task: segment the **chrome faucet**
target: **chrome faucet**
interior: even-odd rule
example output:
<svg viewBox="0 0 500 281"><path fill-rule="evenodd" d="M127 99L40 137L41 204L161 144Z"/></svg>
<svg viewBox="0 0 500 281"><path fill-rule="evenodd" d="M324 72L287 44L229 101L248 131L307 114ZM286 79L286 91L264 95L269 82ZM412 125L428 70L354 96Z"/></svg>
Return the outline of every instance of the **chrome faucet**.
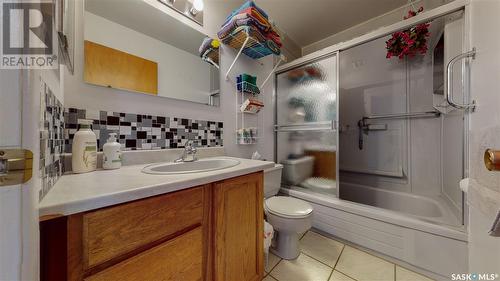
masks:
<svg viewBox="0 0 500 281"><path fill-rule="evenodd" d="M196 150L195 144L192 140L188 140L185 145L185 148L182 155L177 159L173 162L192 162L197 160L196 154L197 152L197 148Z"/></svg>

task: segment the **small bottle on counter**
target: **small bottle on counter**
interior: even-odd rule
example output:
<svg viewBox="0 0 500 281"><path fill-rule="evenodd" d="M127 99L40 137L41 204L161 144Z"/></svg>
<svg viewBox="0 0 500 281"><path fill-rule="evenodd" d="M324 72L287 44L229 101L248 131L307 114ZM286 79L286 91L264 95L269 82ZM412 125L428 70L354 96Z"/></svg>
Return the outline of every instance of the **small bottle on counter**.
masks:
<svg viewBox="0 0 500 281"><path fill-rule="evenodd" d="M122 164L121 151L121 147L120 143L117 142L117 134L115 133L110 133L109 137L106 144L104 144L103 149L103 169L117 169L121 168Z"/></svg>
<svg viewBox="0 0 500 281"><path fill-rule="evenodd" d="M97 167L97 139L95 133L91 130L92 120L79 120L79 130L75 133L74 138L72 144L72 169L73 173L84 173L88 172L95 171Z"/></svg>

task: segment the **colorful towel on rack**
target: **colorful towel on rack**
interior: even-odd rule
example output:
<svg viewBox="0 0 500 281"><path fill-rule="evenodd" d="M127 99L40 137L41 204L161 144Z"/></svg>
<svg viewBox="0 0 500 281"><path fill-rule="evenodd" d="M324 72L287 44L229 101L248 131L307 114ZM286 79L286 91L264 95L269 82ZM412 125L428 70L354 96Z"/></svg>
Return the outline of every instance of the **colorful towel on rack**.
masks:
<svg viewBox="0 0 500 281"><path fill-rule="evenodd" d="M219 66L219 49L220 43L217 39L213 39L209 37L205 37L202 43L199 48L199 53L201 58L205 61L213 65L218 68Z"/></svg>
<svg viewBox="0 0 500 281"><path fill-rule="evenodd" d="M236 77L237 79L237 90L240 92L248 93L256 95L261 93L260 92L260 91L257 85L256 86L256 81L257 77L246 74L241 74Z"/></svg>
<svg viewBox="0 0 500 281"><path fill-rule="evenodd" d="M199 48L199 53L201 57L208 49L218 49L220 45L220 43L217 39L213 39L209 37L205 37L201 44Z"/></svg>
<svg viewBox="0 0 500 281"><path fill-rule="evenodd" d="M250 12L250 13L239 14L233 17L227 24L223 25L218 33L218 37L221 38L231 32L235 29L242 26L255 26L260 30L264 32L271 30L271 24L267 20L263 21L258 19ZM256 9L250 8L254 11L258 11Z"/></svg>
<svg viewBox="0 0 500 281"><path fill-rule="evenodd" d="M269 27L269 31L265 31L262 27L259 26L253 18L245 18L243 19L238 19L229 23L229 24L221 28L221 29L218 33L218 38L224 38L234 31L239 27L248 26L254 26L258 28L261 33L267 40L263 41L259 41L262 43L268 40L272 40L280 48L282 47L282 43L279 34L275 31L273 27Z"/></svg>
<svg viewBox="0 0 500 281"><path fill-rule="evenodd" d="M266 38L273 41L280 49L282 46L282 44L280 36L273 27L266 35Z"/></svg>
<svg viewBox="0 0 500 281"><path fill-rule="evenodd" d="M237 9L235 10L228 16L223 24L224 25L231 20L234 16L238 14L242 11L248 8L253 8L257 9L260 14L267 20L268 19L268 15L266 14L264 10L263 10L254 3L255 2L250 0L245 3Z"/></svg>
<svg viewBox="0 0 500 281"><path fill-rule="evenodd" d="M230 45L234 47L230 42L238 41L241 45L245 39L246 39L247 35L252 37L253 40L248 41L248 46L252 46L266 41L266 37L254 27L252 26L241 26L233 30L228 34L224 36L220 37L221 41L226 44Z"/></svg>
<svg viewBox="0 0 500 281"><path fill-rule="evenodd" d="M282 44L280 36L276 31L273 25L269 22L267 14L263 10L256 6L253 1L248 1L239 8L232 12L217 34L223 43L237 49L241 48L246 39L250 37L242 52L248 56L254 58L260 58L272 54L280 55Z"/></svg>
<svg viewBox="0 0 500 281"><path fill-rule="evenodd" d="M277 44L273 41L268 39L256 28L252 26L242 26L235 29L232 33L221 39L223 43L232 47L236 49L240 48L247 37L253 38L248 41L248 42L245 48L242 52L248 56L252 58L259 58L264 57L268 55L274 54L278 55L281 53L279 48Z"/></svg>
<svg viewBox="0 0 500 281"><path fill-rule="evenodd" d="M280 46L277 44L272 40L267 40L266 43L266 45L274 54L279 55L281 53Z"/></svg>

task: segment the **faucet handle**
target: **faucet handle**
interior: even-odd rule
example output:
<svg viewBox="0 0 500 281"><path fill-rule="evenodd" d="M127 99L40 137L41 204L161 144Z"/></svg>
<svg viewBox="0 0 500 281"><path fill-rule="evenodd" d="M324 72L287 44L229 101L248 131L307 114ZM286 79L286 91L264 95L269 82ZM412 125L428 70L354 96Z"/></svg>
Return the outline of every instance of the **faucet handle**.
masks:
<svg viewBox="0 0 500 281"><path fill-rule="evenodd" d="M191 153L196 153L197 151L196 147L196 143L192 140L188 140L185 145L185 150L189 151Z"/></svg>

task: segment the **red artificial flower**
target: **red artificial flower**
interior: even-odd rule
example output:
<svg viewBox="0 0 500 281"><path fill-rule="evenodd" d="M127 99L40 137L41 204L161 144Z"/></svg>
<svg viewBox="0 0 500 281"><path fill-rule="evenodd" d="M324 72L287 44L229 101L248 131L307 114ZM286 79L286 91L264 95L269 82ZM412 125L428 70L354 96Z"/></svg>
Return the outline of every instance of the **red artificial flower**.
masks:
<svg viewBox="0 0 500 281"><path fill-rule="evenodd" d="M425 55L428 49L427 46L427 39L430 35L428 28L429 28L430 24L428 23L423 23L404 31L400 31L393 33L391 38L386 42L386 46L387 52L386 58L391 58L396 55L399 59L403 59L406 57L413 57L417 54ZM407 16L404 17L404 20L415 16L419 13L423 11L423 7L420 7L417 12L409 9Z"/></svg>

